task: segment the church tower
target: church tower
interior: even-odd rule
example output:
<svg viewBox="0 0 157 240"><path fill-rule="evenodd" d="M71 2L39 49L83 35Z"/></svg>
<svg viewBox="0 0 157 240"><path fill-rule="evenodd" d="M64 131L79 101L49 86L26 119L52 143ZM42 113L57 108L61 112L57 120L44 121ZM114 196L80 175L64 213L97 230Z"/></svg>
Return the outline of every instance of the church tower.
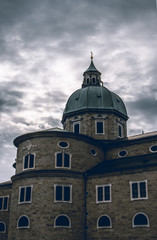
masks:
<svg viewBox="0 0 157 240"><path fill-rule="evenodd" d="M66 105L63 115L62 122L65 130L78 134L82 134L90 136L96 139L105 140L114 140L120 138L127 138L127 133L126 122L128 118L126 109L124 103L120 97L103 86L103 82L101 80L101 74L96 68L93 61L93 53L91 56L91 62L89 67L83 74L83 79L82 88L75 91L69 98Z"/></svg>

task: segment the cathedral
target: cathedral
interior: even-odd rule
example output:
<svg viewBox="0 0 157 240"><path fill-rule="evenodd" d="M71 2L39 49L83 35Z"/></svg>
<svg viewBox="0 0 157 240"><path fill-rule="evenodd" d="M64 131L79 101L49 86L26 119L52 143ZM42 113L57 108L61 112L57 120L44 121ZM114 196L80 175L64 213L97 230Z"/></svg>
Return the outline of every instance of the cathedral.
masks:
<svg viewBox="0 0 157 240"><path fill-rule="evenodd" d="M89 67L83 74L83 80L81 88L72 93L67 102L62 117L63 129L57 127L40 131L27 133L16 138L13 143L17 149L17 156L13 165L15 172L10 181L0 183L0 240L115 240L142 240L157 239L157 191L156 187L157 177L157 131L128 137L127 132L127 123L128 117L125 105L120 97L105 87L101 78L101 74L95 67L92 54Z"/></svg>

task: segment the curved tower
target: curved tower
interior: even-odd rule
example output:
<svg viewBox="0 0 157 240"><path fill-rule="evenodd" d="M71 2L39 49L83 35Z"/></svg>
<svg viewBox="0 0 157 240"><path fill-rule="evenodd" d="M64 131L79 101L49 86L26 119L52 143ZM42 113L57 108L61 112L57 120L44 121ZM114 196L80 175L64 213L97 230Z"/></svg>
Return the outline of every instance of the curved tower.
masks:
<svg viewBox="0 0 157 240"><path fill-rule="evenodd" d="M101 79L101 74L96 68L93 62L93 54L91 57L91 62L89 67L83 74L83 81L82 88L75 91L69 98L66 105L63 115L62 122L65 130L78 134L82 134L90 136L96 139L105 140L114 140L119 138L123 138L127 137L126 122L128 118L126 109L124 103L120 97L103 86Z"/></svg>

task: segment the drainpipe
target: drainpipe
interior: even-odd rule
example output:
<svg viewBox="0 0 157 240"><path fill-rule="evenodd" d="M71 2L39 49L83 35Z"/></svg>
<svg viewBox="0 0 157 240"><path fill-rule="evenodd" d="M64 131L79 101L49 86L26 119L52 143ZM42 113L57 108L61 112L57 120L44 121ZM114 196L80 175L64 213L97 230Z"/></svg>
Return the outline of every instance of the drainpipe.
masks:
<svg viewBox="0 0 157 240"><path fill-rule="evenodd" d="M87 177L87 173L84 173L84 202L85 200L84 205L85 205L84 209L85 213L84 211L85 215L85 230L84 235L85 233L84 237L84 240L88 239L87 238L87 194L86 189Z"/></svg>

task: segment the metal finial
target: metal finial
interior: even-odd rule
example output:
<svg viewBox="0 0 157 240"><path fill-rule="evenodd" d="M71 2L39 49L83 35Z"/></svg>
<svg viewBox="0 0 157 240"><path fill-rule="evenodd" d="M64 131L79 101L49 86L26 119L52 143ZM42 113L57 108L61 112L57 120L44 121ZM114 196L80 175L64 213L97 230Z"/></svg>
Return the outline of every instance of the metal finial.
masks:
<svg viewBox="0 0 157 240"><path fill-rule="evenodd" d="M93 60L93 53L91 51L91 60Z"/></svg>

